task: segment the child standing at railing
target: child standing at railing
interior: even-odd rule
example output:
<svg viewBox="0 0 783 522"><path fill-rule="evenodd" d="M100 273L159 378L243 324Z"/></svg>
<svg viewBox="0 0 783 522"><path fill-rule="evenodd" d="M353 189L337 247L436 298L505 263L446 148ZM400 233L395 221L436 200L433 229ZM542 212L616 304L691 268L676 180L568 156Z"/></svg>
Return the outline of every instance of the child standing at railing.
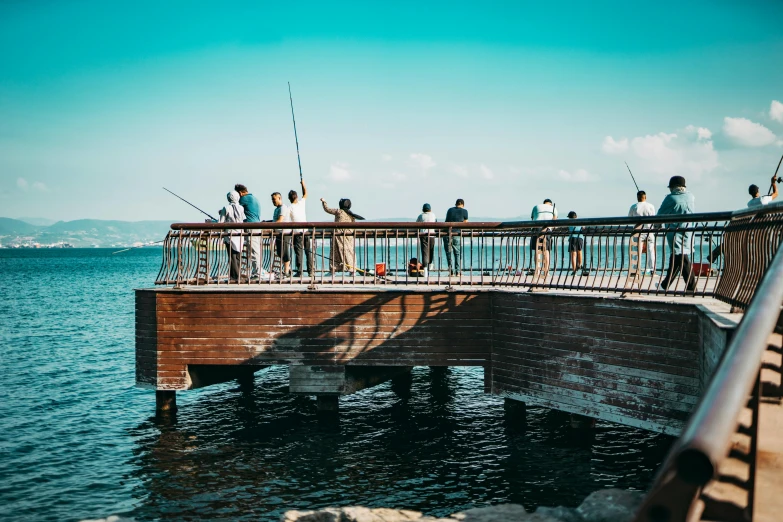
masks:
<svg viewBox="0 0 783 522"><path fill-rule="evenodd" d="M570 255L572 274L576 275L577 271L583 268L583 258L584 240L581 226L568 226L569 236L569 242L568 251ZM568 219L576 219L578 214L574 211L570 211L568 214Z"/></svg>

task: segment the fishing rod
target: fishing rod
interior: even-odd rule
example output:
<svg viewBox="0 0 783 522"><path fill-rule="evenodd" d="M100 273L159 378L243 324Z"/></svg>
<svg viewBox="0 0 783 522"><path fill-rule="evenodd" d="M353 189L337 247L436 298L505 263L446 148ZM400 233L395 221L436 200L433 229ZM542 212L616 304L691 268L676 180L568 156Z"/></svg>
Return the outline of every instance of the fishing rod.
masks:
<svg viewBox="0 0 783 522"><path fill-rule="evenodd" d="M640 190L637 183L636 182L631 170L626 161L625 163L627 168L631 176L635 186L636 186L637 192L641 191Z"/></svg>
<svg viewBox="0 0 783 522"><path fill-rule="evenodd" d="M112 255L131 250L138 248L142 248L146 246L163 243L166 240L162 240L142 245L128 248L112 252Z"/></svg>
<svg viewBox="0 0 783 522"><path fill-rule="evenodd" d="M295 121L294 110L291 92L290 82L288 82L289 96L291 106L293 126L294 128L296 145L297 155L300 177L300 184L303 180L301 162L298 143L298 138Z"/></svg>
<svg viewBox="0 0 783 522"><path fill-rule="evenodd" d="M214 221L218 221L218 220L209 214L178 195L168 189L164 187L162 187L162 188L176 197L189 205L202 213Z"/></svg>
<svg viewBox="0 0 783 522"><path fill-rule="evenodd" d="M777 177L777 175L781 166L781 163L783 163L783 156L781 156L781 160L780 160L775 172L773 176L773 180L770 186L770 188L767 195L771 195L774 191L774 186L775 182L779 183L783 182L783 178L779 177Z"/></svg>

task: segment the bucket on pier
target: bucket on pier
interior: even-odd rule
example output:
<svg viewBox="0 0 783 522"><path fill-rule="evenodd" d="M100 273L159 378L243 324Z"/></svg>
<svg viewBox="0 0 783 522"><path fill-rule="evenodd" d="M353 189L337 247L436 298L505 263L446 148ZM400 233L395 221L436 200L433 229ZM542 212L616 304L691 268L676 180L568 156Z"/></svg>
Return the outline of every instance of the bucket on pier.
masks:
<svg viewBox="0 0 783 522"><path fill-rule="evenodd" d="M709 263L692 263L692 271L694 275L699 276L707 276L712 275L713 269Z"/></svg>
<svg viewBox="0 0 783 522"><path fill-rule="evenodd" d="M386 264L384 263L376 263L375 266L375 275L378 277L385 277L386 275Z"/></svg>

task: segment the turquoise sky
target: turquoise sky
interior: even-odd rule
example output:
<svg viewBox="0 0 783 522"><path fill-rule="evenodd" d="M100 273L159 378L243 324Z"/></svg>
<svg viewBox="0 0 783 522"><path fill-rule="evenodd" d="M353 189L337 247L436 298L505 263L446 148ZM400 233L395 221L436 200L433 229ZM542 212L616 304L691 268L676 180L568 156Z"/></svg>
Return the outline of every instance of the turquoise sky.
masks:
<svg viewBox="0 0 783 522"><path fill-rule="evenodd" d="M286 81L292 83L304 174L311 192L310 219L327 219L316 199L350 197L357 212L369 217L415 217L427 201L441 218L457 196L465 199L472 216L523 217L546 196L582 216L623 215L636 198L623 162L627 161L656 206L662 200L669 175L684 175L701 211L744 207L750 182L766 188L783 149L783 2L514 2L502 3L418 2L294 3L239 2L219 8L209 4L136 2L121 8L117 2L0 2L0 215L14 217L201 220L199 215L161 189L164 185L212 212L220 207L234 182L244 182L262 201L262 213L271 216L268 194L297 187L298 175Z"/></svg>

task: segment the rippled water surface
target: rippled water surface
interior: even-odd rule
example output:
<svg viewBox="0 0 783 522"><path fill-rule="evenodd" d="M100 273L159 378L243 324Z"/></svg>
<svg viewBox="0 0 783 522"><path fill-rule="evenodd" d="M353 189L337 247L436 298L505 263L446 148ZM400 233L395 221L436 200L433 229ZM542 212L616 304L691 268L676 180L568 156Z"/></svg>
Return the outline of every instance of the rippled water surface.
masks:
<svg viewBox="0 0 783 522"><path fill-rule="evenodd" d="M142 520L218 519L275 520L284 510L355 504L408 508L439 516L486 503L518 502L531 509L539 505L577 505L589 492L606 487L646 489L669 447L670 438L601 422L591 437L569 430L562 415L542 409L528 409L527 425L519 426L506 417L502 400L483 394L482 370L457 368L441 374L415 367L410 388L388 383L342 399L338 419L317 416L314 399L287 394L287 367L272 367L257 373L254 391L245 394L231 383L178 394L179 413L173 420L154 419L154 392L134 388L134 288L150 286L159 268L160 251L142 249L111 256L111 250L78 250L0 251L0 388L0 520L75 520L120 514Z"/></svg>

